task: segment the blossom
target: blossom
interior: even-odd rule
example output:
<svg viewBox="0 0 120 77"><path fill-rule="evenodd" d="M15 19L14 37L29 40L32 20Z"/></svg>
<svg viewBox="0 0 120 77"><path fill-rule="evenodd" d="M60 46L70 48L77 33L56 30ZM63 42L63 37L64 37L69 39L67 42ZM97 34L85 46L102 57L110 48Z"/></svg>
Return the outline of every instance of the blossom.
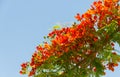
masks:
<svg viewBox="0 0 120 77"><path fill-rule="evenodd" d="M81 20L81 17L79 13L76 13L78 14L74 17L79 21Z"/></svg>
<svg viewBox="0 0 120 77"><path fill-rule="evenodd" d="M49 42L44 42L43 45L39 45L36 47L36 51L33 54L31 58L30 62L28 62L21 64L22 70L21 68L20 74L24 74L28 73L25 71L29 71L28 74L29 77L34 75L36 72L37 68L38 68L43 65L44 65L45 61L50 60L48 59L52 56L59 58L63 55L68 53L72 51L74 54L68 56L71 56L67 59L70 59L71 63L76 64L82 61L86 61L86 57L91 58L93 57L95 59L99 58L97 55L103 52L98 49L99 48L105 48L106 45L103 43L102 45L101 43L102 40L106 40L109 42L107 43L111 45L112 48L114 46L114 42L109 41L111 38L112 37L108 34L106 29L103 28L107 26L105 25L109 25L114 19L118 24L119 27L120 25L120 15L119 17L120 8L118 5L119 0L99 0L94 2L90 9L88 9L88 11L81 15L78 12L77 15L75 17L77 21L80 21L76 24L73 25L75 26L61 28L57 26L55 26L53 31L51 31L48 35ZM106 65L109 70L114 71L114 67L118 66L118 63L110 62ZM92 68L91 66L92 71L96 72L97 68L92 66ZM118 54L114 52L113 52L111 52L114 56ZM101 65L105 66L102 62L106 61L104 60L99 62L101 62ZM103 30L103 32L99 33L98 30ZM92 61L93 59L89 60ZM30 68L32 69L27 69ZM79 66L81 66L80 64ZM61 29L58 29L59 28ZM99 50L96 50L97 49Z"/></svg>

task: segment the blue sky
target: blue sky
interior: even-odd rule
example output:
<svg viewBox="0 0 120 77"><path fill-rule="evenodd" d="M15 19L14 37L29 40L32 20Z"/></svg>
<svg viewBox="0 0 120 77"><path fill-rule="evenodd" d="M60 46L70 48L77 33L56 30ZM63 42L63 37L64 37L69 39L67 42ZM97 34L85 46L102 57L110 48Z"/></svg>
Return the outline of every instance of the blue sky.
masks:
<svg viewBox="0 0 120 77"><path fill-rule="evenodd" d="M47 35L51 28L58 23L67 24L65 23L70 23L75 21L74 16L77 13L84 13L90 6L94 0L0 0L0 76L3 77L28 77L25 75L21 75L19 74L20 66L21 63L27 61L29 61L33 52L35 51L35 47L43 41L43 36ZM120 76L119 71L120 73L120 67L118 68L116 68L116 70L114 73L110 72L107 71L107 75L104 77L114 77L112 76L118 77Z"/></svg>

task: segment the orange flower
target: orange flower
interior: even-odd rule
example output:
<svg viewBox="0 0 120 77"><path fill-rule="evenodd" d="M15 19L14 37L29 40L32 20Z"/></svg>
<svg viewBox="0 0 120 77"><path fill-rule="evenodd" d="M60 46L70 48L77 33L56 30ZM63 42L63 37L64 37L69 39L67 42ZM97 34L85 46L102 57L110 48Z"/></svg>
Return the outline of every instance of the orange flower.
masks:
<svg viewBox="0 0 120 77"><path fill-rule="evenodd" d="M90 9L85 13L94 14L95 14L95 10Z"/></svg>
<svg viewBox="0 0 120 77"><path fill-rule="evenodd" d="M77 15L75 17L79 22L81 19L80 14L78 12Z"/></svg>
<svg viewBox="0 0 120 77"><path fill-rule="evenodd" d="M107 65L108 67L107 68L112 71L114 71L114 67L118 66L118 64L116 63L108 63Z"/></svg>
<svg viewBox="0 0 120 77"><path fill-rule="evenodd" d="M35 74L35 70L37 69L32 69L29 73L28 77L29 76L30 77L34 75Z"/></svg>

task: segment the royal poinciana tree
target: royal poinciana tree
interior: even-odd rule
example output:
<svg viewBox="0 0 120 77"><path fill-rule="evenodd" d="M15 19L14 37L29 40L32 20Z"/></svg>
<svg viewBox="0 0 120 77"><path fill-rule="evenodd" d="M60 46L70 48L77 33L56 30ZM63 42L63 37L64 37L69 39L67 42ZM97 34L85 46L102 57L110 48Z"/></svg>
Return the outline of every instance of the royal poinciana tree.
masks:
<svg viewBox="0 0 120 77"><path fill-rule="evenodd" d="M60 27L56 28L45 37L48 41L45 42L41 45L36 46L36 50L33 54L31 60L22 64L21 65L22 68L20 72L22 74L28 74L28 77L100 77L105 74L105 70L109 70L114 71L114 67L118 66L118 64L120 61L120 54L116 51L114 47L115 43L118 43L120 46L120 0L98 0L94 2L93 3L90 9L82 15L78 14L74 17L78 20L77 21L69 27L65 27L61 28Z"/></svg>

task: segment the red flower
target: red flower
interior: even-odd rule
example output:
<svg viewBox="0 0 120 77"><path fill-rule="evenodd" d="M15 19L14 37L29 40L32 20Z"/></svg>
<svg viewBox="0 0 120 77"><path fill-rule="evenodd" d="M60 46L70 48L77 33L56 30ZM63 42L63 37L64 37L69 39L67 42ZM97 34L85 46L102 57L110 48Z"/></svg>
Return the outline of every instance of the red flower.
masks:
<svg viewBox="0 0 120 77"><path fill-rule="evenodd" d="M96 72L96 67L93 67L93 71Z"/></svg>
<svg viewBox="0 0 120 77"><path fill-rule="evenodd" d="M114 46L114 43L111 43L112 46Z"/></svg>
<svg viewBox="0 0 120 77"><path fill-rule="evenodd" d="M23 68L26 68L28 64L26 63L25 63L21 64L22 69Z"/></svg>
<svg viewBox="0 0 120 77"><path fill-rule="evenodd" d="M97 40L98 42L98 37L96 37L92 39L96 42Z"/></svg>
<svg viewBox="0 0 120 77"><path fill-rule="evenodd" d="M18 72L21 74L23 74L23 71Z"/></svg>

